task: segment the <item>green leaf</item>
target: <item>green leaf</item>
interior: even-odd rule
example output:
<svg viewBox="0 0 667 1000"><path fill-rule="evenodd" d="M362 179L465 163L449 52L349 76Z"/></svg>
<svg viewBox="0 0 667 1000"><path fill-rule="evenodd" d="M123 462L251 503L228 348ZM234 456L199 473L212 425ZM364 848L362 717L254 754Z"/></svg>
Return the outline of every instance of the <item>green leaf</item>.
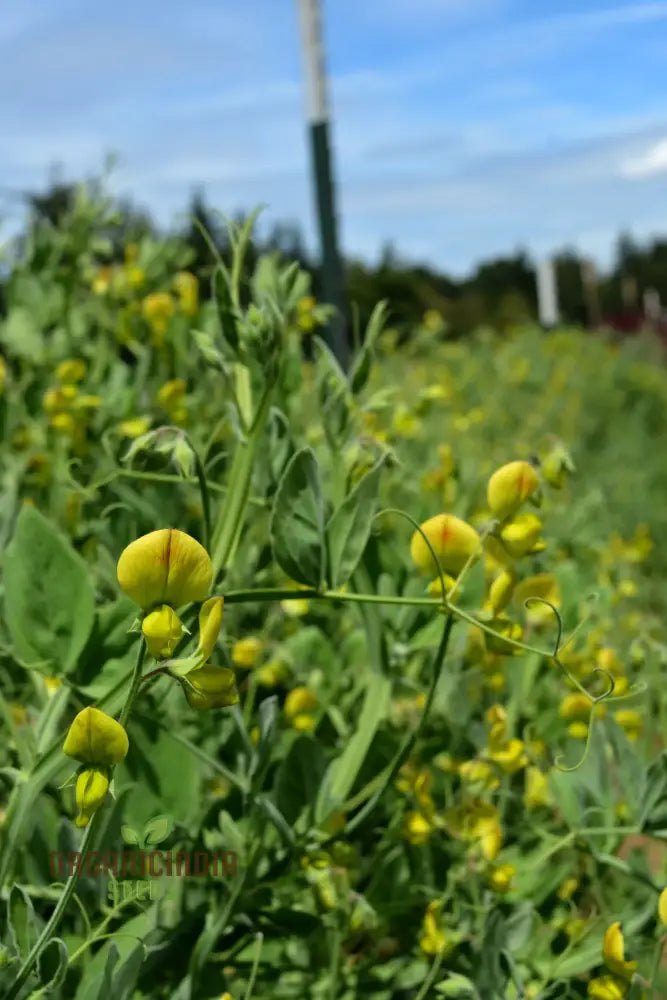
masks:
<svg viewBox="0 0 667 1000"><path fill-rule="evenodd" d="M295 739L277 772L275 791L277 808L288 823L293 824L305 807L314 803L325 769L324 753L320 744L311 737L302 734Z"/></svg>
<svg viewBox="0 0 667 1000"><path fill-rule="evenodd" d="M313 451L306 447L297 452L290 461L281 480L277 491L271 516L269 529L274 556L278 564L292 580L318 589L322 587L326 578L325 509L321 488L319 468Z"/></svg>
<svg viewBox="0 0 667 1000"><path fill-rule="evenodd" d="M383 300L376 305L368 322L363 342L358 354L353 363L350 373L350 381L352 392L356 394L366 385L370 372L375 344L383 331L388 312L387 301Z"/></svg>
<svg viewBox="0 0 667 1000"><path fill-rule="evenodd" d="M7 905L7 912L8 924L12 940L18 954L25 957L37 939L39 931L33 906L28 893L18 885L14 885L10 890Z"/></svg>
<svg viewBox="0 0 667 1000"><path fill-rule="evenodd" d="M391 688L389 679L378 673L368 674L366 691L356 730L340 757L333 761L321 786L316 811L316 822L320 823L346 799L354 785L374 736L380 723L386 716Z"/></svg>
<svg viewBox="0 0 667 1000"><path fill-rule="evenodd" d="M92 630L94 621L94 592L85 563L47 519L32 506L23 506L18 516L13 536L6 553L4 568L6 620L18 656L29 665L40 665L45 672L57 675L70 673L74 669Z"/></svg>
<svg viewBox="0 0 667 1000"><path fill-rule="evenodd" d="M44 359L44 342L37 323L28 309L21 306L12 308L7 319L0 326L0 342L6 349L9 355L37 364Z"/></svg>
<svg viewBox="0 0 667 1000"><path fill-rule="evenodd" d="M376 508L380 474L385 461L384 455L362 478L330 518L326 530L329 558L330 585L334 590L342 587L349 579L360 560L369 537Z"/></svg>

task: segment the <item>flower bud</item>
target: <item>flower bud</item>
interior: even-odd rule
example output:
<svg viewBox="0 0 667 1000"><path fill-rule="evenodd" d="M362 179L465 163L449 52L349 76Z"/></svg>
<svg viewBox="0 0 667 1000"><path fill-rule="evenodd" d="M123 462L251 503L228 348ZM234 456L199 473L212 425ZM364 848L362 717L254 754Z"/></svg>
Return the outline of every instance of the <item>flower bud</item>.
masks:
<svg viewBox="0 0 667 1000"><path fill-rule="evenodd" d="M84 377L86 373L86 362L81 359L69 359L61 362L57 367L55 374L58 381L62 383L76 383L81 381Z"/></svg>
<svg viewBox="0 0 667 1000"><path fill-rule="evenodd" d="M514 520L504 526L501 531L502 542L509 555L515 558L519 558L527 554L541 550L545 547L543 543L539 543L540 536L542 529L542 523L539 518L532 514L528 513L520 515Z"/></svg>
<svg viewBox="0 0 667 1000"><path fill-rule="evenodd" d="M624 940L620 922L617 921L607 928L603 939L602 956L604 963L613 973L629 980L638 966L636 961L625 961Z"/></svg>
<svg viewBox="0 0 667 1000"><path fill-rule="evenodd" d="M238 640L234 645L232 651L232 661L235 666L242 668L252 668L263 649L263 645L262 640L256 637L249 636Z"/></svg>
<svg viewBox="0 0 667 1000"><path fill-rule="evenodd" d="M503 570L495 579L490 587L486 603L489 610L496 614L500 612L506 607L510 600L517 582L517 576L512 570Z"/></svg>
<svg viewBox="0 0 667 1000"><path fill-rule="evenodd" d="M102 805L106 797L109 786L109 779L105 773L97 769L86 769L79 774L76 784L76 803L79 813L75 820L76 826L81 828L87 826L92 816Z"/></svg>
<svg viewBox="0 0 667 1000"><path fill-rule="evenodd" d="M142 621L142 631L145 638L148 651L156 660L166 659L171 655L178 644L184 632L183 626L178 616L169 605L165 604L147 615Z"/></svg>
<svg viewBox="0 0 667 1000"><path fill-rule="evenodd" d="M221 626L224 606L224 597L213 597L204 602L199 613L199 625L200 635L196 654L202 658L202 665L210 657L217 641Z"/></svg>
<svg viewBox="0 0 667 1000"><path fill-rule="evenodd" d="M453 515L444 513L435 516L422 523L420 527L428 539L440 561L445 572L458 575L469 559L477 554L480 547L480 537L472 526ZM411 558L420 571L433 573L436 568L432 555L421 533L416 531L412 536L410 550Z"/></svg>
<svg viewBox="0 0 667 1000"><path fill-rule="evenodd" d="M186 698L191 708L199 710L205 710L214 708L227 707L238 703L239 697L235 684L236 678L233 670L222 667L208 665L192 671L181 679Z"/></svg>
<svg viewBox="0 0 667 1000"><path fill-rule="evenodd" d="M660 894L658 902L658 915L662 924L667 927L667 886Z"/></svg>
<svg viewBox="0 0 667 1000"><path fill-rule="evenodd" d="M528 497L536 491L539 485L539 477L534 467L528 461L513 461L497 469L489 479L487 490L487 502L493 516L503 521L515 514Z"/></svg>
<svg viewBox="0 0 667 1000"><path fill-rule="evenodd" d="M289 692L285 700L284 707L285 714L291 719L302 713L311 711L317 706L318 702L314 694L305 687L301 686L295 688Z"/></svg>
<svg viewBox="0 0 667 1000"><path fill-rule="evenodd" d="M63 747L63 753L86 764L103 767L115 765L125 758L129 747L127 734L122 725L101 710L90 706L78 713L68 731Z"/></svg>
<svg viewBox="0 0 667 1000"><path fill-rule="evenodd" d="M177 608L193 601L204 600L212 581L212 565L208 554L201 544L187 534L177 529L159 529L143 536L130 543L121 554L117 567L117 576L120 588L145 611L163 603Z"/></svg>

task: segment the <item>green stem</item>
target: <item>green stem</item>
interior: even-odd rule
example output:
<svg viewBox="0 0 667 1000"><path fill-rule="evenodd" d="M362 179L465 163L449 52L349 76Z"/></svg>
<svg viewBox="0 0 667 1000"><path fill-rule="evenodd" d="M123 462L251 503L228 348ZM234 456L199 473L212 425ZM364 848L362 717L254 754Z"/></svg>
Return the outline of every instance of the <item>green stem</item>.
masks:
<svg viewBox="0 0 667 1000"><path fill-rule="evenodd" d="M209 552L211 537L211 523L210 496L207 481L203 464L197 451L190 442L195 458L195 468L201 496L203 512L203 546Z"/></svg>
<svg viewBox="0 0 667 1000"><path fill-rule="evenodd" d="M344 602L429 607L435 610L446 611L478 628L485 633L501 638L508 645L527 652L535 653L548 659L553 659L552 651L543 649L502 636L493 629L470 614L450 603L443 604L442 600L433 598L412 598L359 593L348 593L336 591L296 590L289 588L264 588L255 590L243 590L231 591L224 596L226 604L290 600L317 599L334 600Z"/></svg>
<svg viewBox="0 0 667 1000"><path fill-rule="evenodd" d="M22 965L4 1000L14 1000L41 954L53 938L76 887L80 872L80 866L76 865L67 881L50 919ZM145 651L145 644L142 638L130 687L127 697L119 718L120 725L125 726L141 682L141 672ZM87 850L99 823L101 810L97 810L83 835L79 850L82 859L86 857Z"/></svg>
<svg viewBox="0 0 667 1000"><path fill-rule="evenodd" d="M217 580L222 570L226 569L232 560L240 537L246 504L248 503L252 472L256 451L268 416L271 394L271 389L266 389L264 393L247 439L238 444L229 474L230 487L220 511L211 541L212 551L213 581Z"/></svg>
<svg viewBox="0 0 667 1000"><path fill-rule="evenodd" d="M432 679L425 705L418 724L400 749L386 775L373 795L366 804L345 827L345 832L347 836L356 829L373 809L386 790L396 778L403 764L408 757L425 726L431 709L437 687L440 679L454 619L451 613L447 618L435 660Z"/></svg>

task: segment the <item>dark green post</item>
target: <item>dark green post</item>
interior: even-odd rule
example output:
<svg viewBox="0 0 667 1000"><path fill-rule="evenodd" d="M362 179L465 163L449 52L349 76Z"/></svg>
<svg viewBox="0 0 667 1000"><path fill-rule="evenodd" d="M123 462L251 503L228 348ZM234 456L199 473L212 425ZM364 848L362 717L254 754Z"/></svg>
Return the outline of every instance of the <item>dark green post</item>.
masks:
<svg viewBox="0 0 667 1000"><path fill-rule="evenodd" d="M299 0L301 18L306 75L310 140L321 252L321 261L324 297L326 302L336 307L337 312L327 326L326 341L343 368L347 367L349 352L345 326L346 309L343 266L339 251L329 132L324 61L319 0Z"/></svg>

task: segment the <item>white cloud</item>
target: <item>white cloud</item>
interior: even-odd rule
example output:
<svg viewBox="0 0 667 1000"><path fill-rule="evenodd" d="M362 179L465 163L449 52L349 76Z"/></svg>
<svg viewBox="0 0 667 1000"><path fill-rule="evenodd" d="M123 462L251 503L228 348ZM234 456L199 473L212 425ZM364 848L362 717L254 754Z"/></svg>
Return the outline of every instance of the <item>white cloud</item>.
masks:
<svg viewBox="0 0 667 1000"><path fill-rule="evenodd" d="M622 176L639 179L650 177L667 172L667 139L660 139L642 153L621 163L620 170Z"/></svg>

